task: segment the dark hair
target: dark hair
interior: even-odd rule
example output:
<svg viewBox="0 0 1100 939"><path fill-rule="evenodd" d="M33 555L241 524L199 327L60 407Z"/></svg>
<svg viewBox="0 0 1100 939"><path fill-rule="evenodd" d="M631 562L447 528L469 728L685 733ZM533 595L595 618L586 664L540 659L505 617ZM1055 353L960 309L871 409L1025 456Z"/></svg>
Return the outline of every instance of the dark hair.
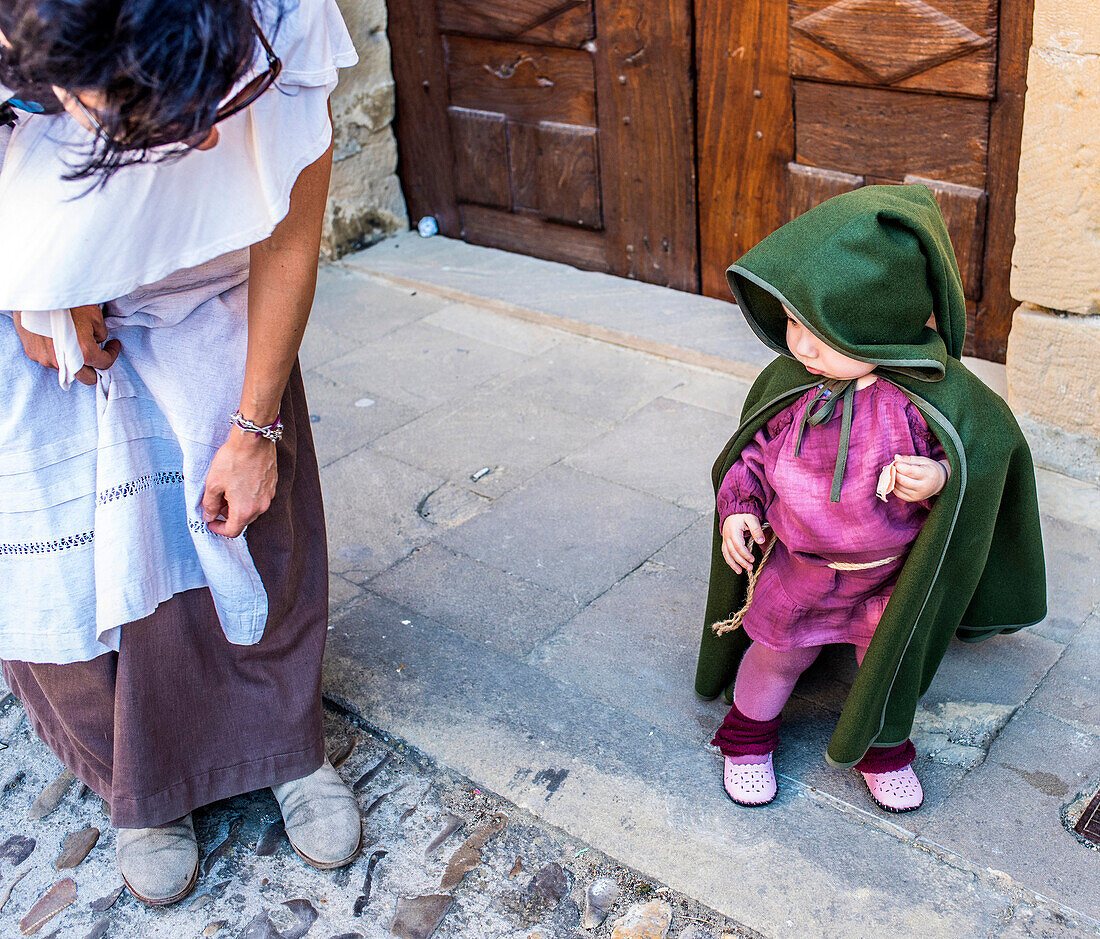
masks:
<svg viewBox="0 0 1100 939"><path fill-rule="evenodd" d="M3 0L0 27L11 46L0 50L0 81L19 97L32 100L57 99L49 87L55 85L69 91L95 90L102 94L105 104L95 112L103 131L81 165L75 166L67 178L94 179L100 185L121 167L135 163L178 158L186 149L151 152L161 142L205 136L214 125L217 106L252 65L258 47L251 0Z"/></svg>

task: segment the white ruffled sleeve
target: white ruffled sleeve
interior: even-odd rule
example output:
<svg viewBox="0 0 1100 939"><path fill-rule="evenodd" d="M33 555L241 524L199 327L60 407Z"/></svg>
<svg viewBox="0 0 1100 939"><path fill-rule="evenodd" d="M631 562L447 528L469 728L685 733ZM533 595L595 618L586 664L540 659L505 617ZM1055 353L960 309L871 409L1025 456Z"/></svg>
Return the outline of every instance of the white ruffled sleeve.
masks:
<svg viewBox="0 0 1100 939"><path fill-rule="evenodd" d="M220 142L209 151L192 151L176 162L140 164L124 168L99 189L87 192L88 181L67 181L62 178L90 141L90 134L67 115L34 117L19 124L12 136L0 176L0 310L52 310L116 299L171 274L264 239L287 213L291 189L300 172L323 154L332 140L327 99L337 81L337 69L355 64L357 56L335 0L284 0L286 8L277 29L272 26L269 0L259 19L284 67L277 82L248 108L219 124ZM261 53L256 67L267 67Z"/></svg>
<svg viewBox="0 0 1100 939"><path fill-rule="evenodd" d="M277 27L271 26L275 16L275 4L268 0L261 14L264 29L282 63L279 84L309 87L334 87L337 81L337 69L354 65L358 60L352 41L335 0L320 2L308 0L284 0L284 11ZM261 67L266 67L266 59L260 58Z"/></svg>

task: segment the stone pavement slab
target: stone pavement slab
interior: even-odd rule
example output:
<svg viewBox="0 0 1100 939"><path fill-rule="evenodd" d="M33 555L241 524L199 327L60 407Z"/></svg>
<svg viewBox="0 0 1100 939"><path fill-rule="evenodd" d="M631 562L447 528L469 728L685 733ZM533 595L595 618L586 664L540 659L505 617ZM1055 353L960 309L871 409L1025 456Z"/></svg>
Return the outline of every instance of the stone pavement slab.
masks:
<svg viewBox="0 0 1100 939"><path fill-rule="evenodd" d="M522 321L501 316L472 305L459 303L448 303L425 319L428 324L526 355L538 355L557 344L561 339L560 334Z"/></svg>
<svg viewBox="0 0 1100 939"><path fill-rule="evenodd" d="M553 404L554 408L599 421L619 420L651 401L658 395L675 388L683 382L683 372L670 365L594 341L566 338L530 362L506 383L493 389L505 401L525 398Z"/></svg>
<svg viewBox="0 0 1100 939"><path fill-rule="evenodd" d="M538 643L577 613L578 605L571 597L549 590L456 552L435 542L430 542L369 582L369 589L468 637L518 658L526 656Z"/></svg>
<svg viewBox="0 0 1100 939"><path fill-rule="evenodd" d="M735 429L740 420L740 416L749 387L749 383L732 380L727 376L716 374L699 369L690 374L686 375L682 383L672 390L666 393L665 397L698 407L716 411L733 419L732 423ZM729 436L733 436L732 429Z"/></svg>
<svg viewBox="0 0 1100 939"><path fill-rule="evenodd" d="M383 397L368 397L354 387L310 371L304 377L309 389L308 401L311 407L311 426L319 463L323 467L351 453L390 431L407 424L419 415L415 409Z"/></svg>
<svg viewBox="0 0 1100 939"><path fill-rule="evenodd" d="M1095 876L1100 859L1068 834L1062 824L1063 807L1085 789L1095 789L1100 773L1100 738L1026 706L1020 709L994 742L984 763L969 774L947 803L932 811L922 828L919 842L943 847L966 857L981 857L985 864L1028 888L1091 914L1100 911L1100 877Z"/></svg>
<svg viewBox="0 0 1100 939"><path fill-rule="evenodd" d="M311 320L311 327L321 322L324 329L339 337L347 344L359 344L376 341L394 330L429 317L447 306L447 300L432 293L412 288L377 291L364 291L363 277L330 265L319 278Z"/></svg>
<svg viewBox="0 0 1100 939"><path fill-rule="evenodd" d="M507 494L475 519L442 534L441 542L474 558L586 603L598 596L683 531L695 518L694 513L649 495L564 466L552 466L532 479L523 489Z"/></svg>
<svg viewBox="0 0 1100 939"><path fill-rule="evenodd" d="M1064 644L1074 636L1089 615L1100 606L1100 569L1090 551L1084 549L1097 543L1097 528L1044 514L1042 525L1050 599L1047 618L1030 631Z"/></svg>
<svg viewBox="0 0 1100 939"><path fill-rule="evenodd" d="M630 712L643 725L658 725L679 728L699 720L701 737L707 734L714 710L685 692L694 682L696 647L701 630L699 611L705 599L705 586L698 580L647 562L616 584L541 643L525 660L542 672L579 688L587 695Z"/></svg>
<svg viewBox="0 0 1100 939"><path fill-rule="evenodd" d="M922 701L923 706L930 707L949 702L967 702L1016 706L1027 700L1063 653L1065 647L1027 630L981 643L953 642Z"/></svg>
<svg viewBox="0 0 1100 939"><path fill-rule="evenodd" d="M693 524L651 557L651 563L672 569L691 577L707 582L712 549L712 542L715 523L713 512L708 511L701 514Z"/></svg>
<svg viewBox="0 0 1100 939"><path fill-rule="evenodd" d="M417 513L417 506L445 481L364 447L327 466L322 473L331 570L354 581L360 581L381 572L432 538L437 528Z"/></svg>
<svg viewBox="0 0 1100 939"><path fill-rule="evenodd" d="M607 341L638 347L641 339L647 350L673 354L696 353L692 358L749 379L772 358L729 303L544 261L498 250L475 247L448 238L421 239L411 233L382 243L371 249L348 256L342 263L347 267L380 277L396 285L411 284L452 299L486 305L510 315L543 314L565 322L565 328L583 335L599 335Z"/></svg>
<svg viewBox="0 0 1100 939"><path fill-rule="evenodd" d="M714 442L736 430L735 422L724 414L661 397L651 402L566 460L569 465L601 477L622 483L699 512L709 508L714 499L710 473L715 457Z"/></svg>
<svg viewBox="0 0 1100 939"><path fill-rule="evenodd" d="M464 396L407 423L377 441L375 450L461 484L493 498L527 482L532 476L576 450L611 425L552 407L546 398L517 398L486 390ZM476 479L472 479L483 469L491 471Z"/></svg>
<svg viewBox="0 0 1100 939"><path fill-rule="evenodd" d="M1100 734L1100 617L1094 612L1069 643L1060 659L1051 669L1028 703L1032 707L1049 716L1070 720L1081 729Z"/></svg>
<svg viewBox="0 0 1100 939"><path fill-rule="evenodd" d="M513 367L525 359L522 355L467 337L456 343L454 332L418 322L386 334L376 341L358 346L343 356L328 361L317 367L316 371L328 378L356 388L369 397L381 396L424 412L469 391L481 383Z"/></svg>

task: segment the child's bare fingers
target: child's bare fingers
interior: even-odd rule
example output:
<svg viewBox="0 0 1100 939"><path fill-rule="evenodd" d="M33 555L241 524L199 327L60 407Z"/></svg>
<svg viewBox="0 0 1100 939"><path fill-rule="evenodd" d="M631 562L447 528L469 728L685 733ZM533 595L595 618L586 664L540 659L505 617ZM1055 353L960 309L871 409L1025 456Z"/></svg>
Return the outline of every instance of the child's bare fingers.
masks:
<svg viewBox="0 0 1100 939"><path fill-rule="evenodd" d="M896 475L900 478L911 480L920 480L931 478L934 468L930 462L911 463L911 462L895 464L896 471Z"/></svg>
<svg viewBox="0 0 1100 939"><path fill-rule="evenodd" d="M743 566L746 571L751 570L754 562L753 551L751 545L746 543L744 539L744 533L740 533L737 537L733 539L733 547Z"/></svg>
<svg viewBox="0 0 1100 939"><path fill-rule="evenodd" d="M921 501L929 496L929 492L927 487L911 486L906 486L895 489L895 494L904 501L911 502Z"/></svg>
<svg viewBox="0 0 1100 939"><path fill-rule="evenodd" d="M722 552L727 564L734 570L739 572L743 571L742 563L738 557L734 554L728 541L723 540L722 545Z"/></svg>
<svg viewBox="0 0 1100 939"><path fill-rule="evenodd" d="M735 557L739 560L742 565L751 565L752 559L751 551L745 544L740 534L730 540L730 548Z"/></svg>

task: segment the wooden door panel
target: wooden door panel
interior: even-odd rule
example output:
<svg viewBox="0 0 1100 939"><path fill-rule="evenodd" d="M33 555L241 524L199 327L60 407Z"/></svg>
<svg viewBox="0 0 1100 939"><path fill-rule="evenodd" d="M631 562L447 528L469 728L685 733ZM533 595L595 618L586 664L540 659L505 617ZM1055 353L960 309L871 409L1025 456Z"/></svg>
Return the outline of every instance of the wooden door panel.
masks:
<svg viewBox="0 0 1100 939"><path fill-rule="evenodd" d="M738 0L695 0L698 91L701 256L704 293L729 298L722 272L727 265L788 219L836 194L867 184L921 182L929 186L941 206L960 266L968 308L969 332L967 351L1002 361L1013 307L1008 288L1022 105L1033 0Z"/></svg>
<svg viewBox="0 0 1100 939"><path fill-rule="evenodd" d="M792 75L824 81L887 86L903 89L992 98L995 88L997 21L997 0L939 0L938 8L919 0L790 0L790 54Z"/></svg>
<svg viewBox="0 0 1100 939"><path fill-rule="evenodd" d="M703 294L730 300L725 274L726 266L787 220L787 165L794 155L794 125L791 100L791 84L786 61L788 13L783 3L772 0L741 0L733 9L727 0L695 0L699 190L700 270Z"/></svg>
<svg viewBox="0 0 1100 939"><path fill-rule="evenodd" d="M597 134L594 129L565 124L542 122L538 129L539 160L538 185L538 210L545 219L594 229L602 227L598 165Z"/></svg>
<svg viewBox="0 0 1100 939"><path fill-rule="evenodd" d="M398 98L395 123L400 159L399 168L412 220L434 214L442 232L471 241L690 290L698 290L691 0L388 0L389 28Z"/></svg>
<svg viewBox="0 0 1100 939"><path fill-rule="evenodd" d="M526 124L513 122L508 129L509 155L510 172L512 188L512 208L516 211L538 212L540 200L539 195L540 146L539 139L539 126L535 124Z"/></svg>
<svg viewBox="0 0 1100 939"><path fill-rule="evenodd" d="M860 188L865 184L865 176L807 166L794 162L787 164L787 221L792 219L834 196Z"/></svg>
<svg viewBox="0 0 1100 939"><path fill-rule="evenodd" d="M511 191L508 169L507 119L503 114L455 107L450 107L448 113L454 156L454 183L456 198L461 201L505 208L510 207Z"/></svg>
<svg viewBox="0 0 1100 939"><path fill-rule="evenodd" d="M521 244L527 248L525 252L537 257L546 257L589 270L605 270L607 262L607 241L605 233L552 223L533 215L509 212L471 204L461 204L459 208L465 237L473 243L513 251Z"/></svg>
<svg viewBox="0 0 1100 939"><path fill-rule="evenodd" d="M877 176L899 181L908 173L979 188L985 187L988 156L989 107L985 101L811 82L794 81L795 151L797 162L857 174Z"/></svg>
<svg viewBox="0 0 1100 939"><path fill-rule="evenodd" d="M438 0L439 29L446 31L487 38L521 40L527 42L543 42L556 45L577 47L594 37L594 20L591 0Z"/></svg>
<svg viewBox="0 0 1100 939"><path fill-rule="evenodd" d="M587 51L451 36L444 40L451 105L504 113L512 120L533 123L545 120L596 126L595 82L592 58Z"/></svg>
<svg viewBox="0 0 1100 939"><path fill-rule="evenodd" d="M691 291L699 290L695 166L695 114L693 81L677 79L693 74L691 0L597 0L597 92L599 100L600 166L606 180L604 218L609 233L610 269L625 276Z"/></svg>
<svg viewBox="0 0 1100 939"><path fill-rule="evenodd" d="M536 125L513 123L508 125L508 153L504 168L511 178L512 211L536 214L548 220L595 229L602 227L596 131L592 128L547 122ZM486 204L481 198L468 201Z"/></svg>
<svg viewBox="0 0 1100 939"><path fill-rule="evenodd" d="M448 92L446 68L442 53L434 0L397 0L388 5L387 30L395 79L395 109L394 128L398 143L398 168L409 214L414 223L424 216L433 216L437 221L440 232L451 237L460 237L462 230L451 169L454 161L447 116Z"/></svg>

